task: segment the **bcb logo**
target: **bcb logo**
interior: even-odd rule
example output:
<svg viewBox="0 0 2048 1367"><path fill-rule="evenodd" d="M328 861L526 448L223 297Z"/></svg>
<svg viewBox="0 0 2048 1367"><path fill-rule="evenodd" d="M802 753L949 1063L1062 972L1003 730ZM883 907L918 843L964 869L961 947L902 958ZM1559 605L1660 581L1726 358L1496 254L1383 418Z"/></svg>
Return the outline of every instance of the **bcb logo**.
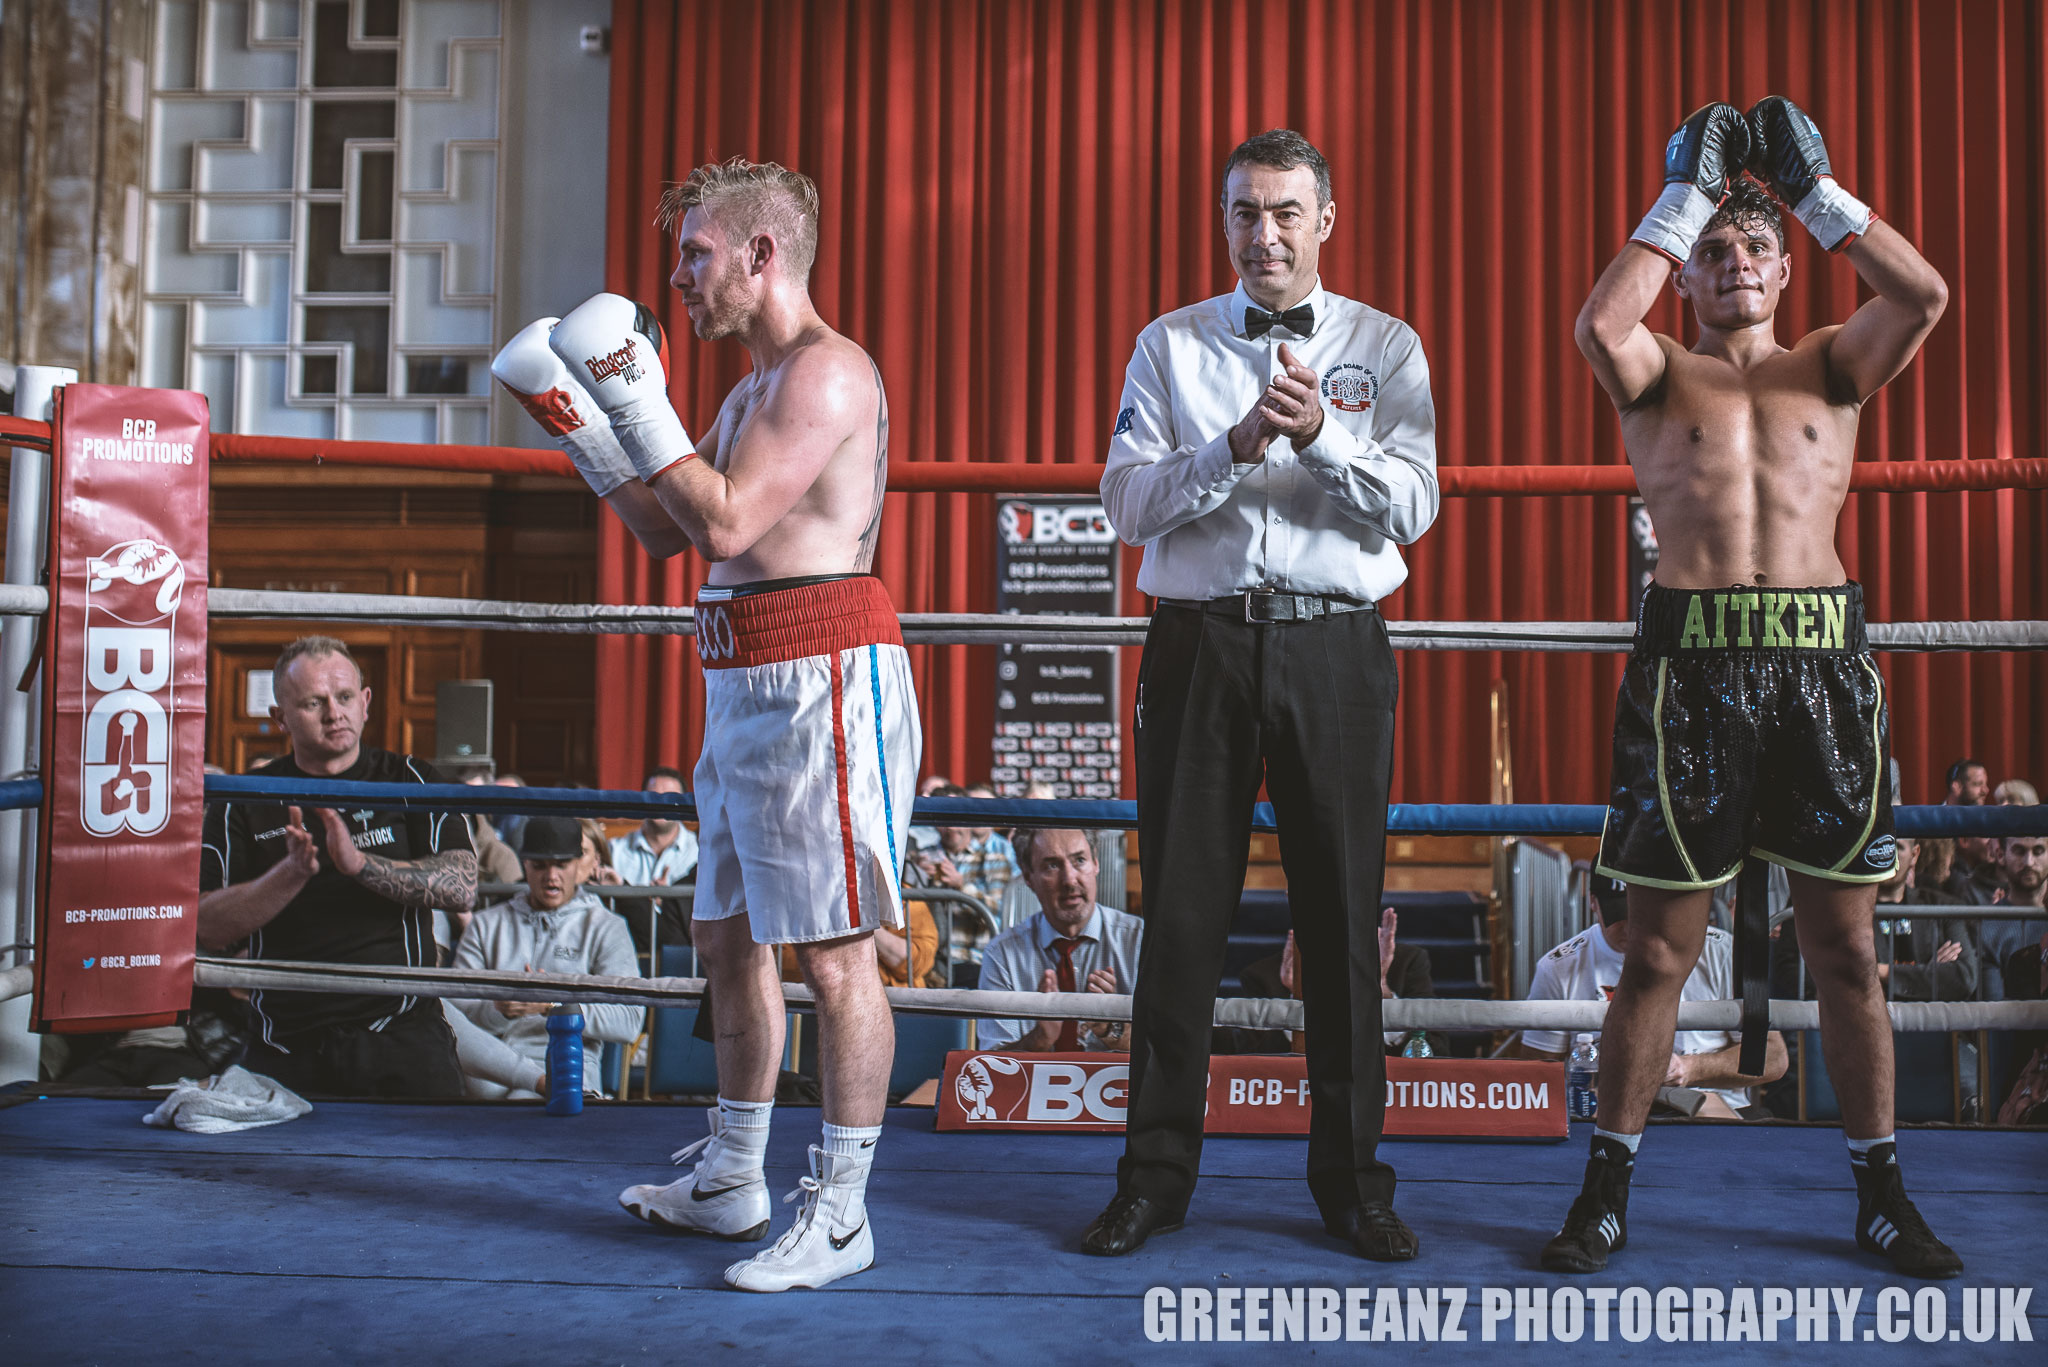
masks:
<svg viewBox="0 0 2048 1367"><path fill-rule="evenodd" d="M1101 504L1055 505L1010 501L1002 506L1000 521L1003 537L1008 544L1101 544L1115 541L1116 535Z"/></svg>
<svg viewBox="0 0 2048 1367"><path fill-rule="evenodd" d="M956 1098L968 1123L1026 1123L1055 1125L1112 1126L1125 1123L1129 1068L1127 1063L1087 1063L981 1053L966 1059L952 1081Z"/></svg>
<svg viewBox="0 0 2048 1367"><path fill-rule="evenodd" d="M114 836L124 830L145 837L163 830L169 817L176 617L185 576L181 559L167 547L146 538L119 543L86 561L84 730L82 744L82 823L91 835Z"/></svg>

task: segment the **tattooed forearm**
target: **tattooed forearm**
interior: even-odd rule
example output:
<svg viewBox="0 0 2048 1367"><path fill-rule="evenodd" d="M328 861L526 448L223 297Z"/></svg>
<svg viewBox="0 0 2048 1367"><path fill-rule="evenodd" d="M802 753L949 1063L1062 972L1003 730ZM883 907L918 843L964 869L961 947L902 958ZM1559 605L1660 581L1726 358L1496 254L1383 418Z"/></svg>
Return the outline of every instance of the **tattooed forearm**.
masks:
<svg viewBox="0 0 2048 1367"><path fill-rule="evenodd" d="M364 866L354 878L369 890L399 904L468 913L474 905L479 865L473 852L452 850L411 861L397 861L366 854Z"/></svg>
<svg viewBox="0 0 2048 1367"><path fill-rule="evenodd" d="M877 390L877 421L875 451L875 485L871 519L860 536L856 569L863 574L871 569L877 545L886 491L888 468L889 417L886 395L879 369L875 367L874 377ZM871 368L875 364L870 357Z"/></svg>

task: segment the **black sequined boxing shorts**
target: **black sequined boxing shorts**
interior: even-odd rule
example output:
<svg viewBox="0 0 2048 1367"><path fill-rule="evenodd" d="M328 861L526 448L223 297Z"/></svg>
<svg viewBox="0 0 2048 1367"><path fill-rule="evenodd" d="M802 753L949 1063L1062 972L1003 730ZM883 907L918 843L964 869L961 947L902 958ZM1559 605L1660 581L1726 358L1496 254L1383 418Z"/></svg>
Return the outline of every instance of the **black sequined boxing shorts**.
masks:
<svg viewBox="0 0 2048 1367"><path fill-rule="evenodd" d="M1632 883L1682 891L1714 887L1735 876L1748 853L1799 872L1841 882L1878 882L1890 875L1895 860L1886 687L1867 650L1861 586L1853 583L1829 588L1681 590L1650 586L1617 700L1610 791L1598 862L1598 872Z"/></svg>

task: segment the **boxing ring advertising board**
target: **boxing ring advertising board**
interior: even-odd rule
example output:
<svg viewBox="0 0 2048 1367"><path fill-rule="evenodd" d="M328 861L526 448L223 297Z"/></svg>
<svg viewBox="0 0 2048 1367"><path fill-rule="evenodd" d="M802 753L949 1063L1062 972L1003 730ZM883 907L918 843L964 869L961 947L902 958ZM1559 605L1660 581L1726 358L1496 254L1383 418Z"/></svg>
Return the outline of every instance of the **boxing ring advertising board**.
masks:
<svg viewBox="0 0 2048 1367"><path fill-rule="evenodd" d="M39 828L35 1030L61 1032L100 1031L170 1023L190 1005L203 802L209 441L207 401L195 393L72 383L58 391L46 575L53 599L40 657L44 688L40 759L46 802Z"/></svg>
<svg viewBox="0 0 2048 1367"><path fill-rule="evenodd" d="M991 782L999 796L1023 796L1032 782L1045 782L1058 798L1111 799L1119 796L1121 764L1116 647L1003 643L999 646ZM1118 541L1099 500L1013 496L998 502L996 612L1113 617L1117 611Z"/></svg>
<svg viewBox="0 0 2048 1367"><path fill-rule="evenodd" d="M940 1131L1122 1132L1130 1057L1121 1053L1006 1053L1000 1050L961 1050L948 1055L936 1103L935 1128ZM1475 1137L1561 1141L1567 1136L1564 1073L1560 1063L1544 1061L1389 1057L1387 1061L1385 1134L1391 1137ZM1212 1135L1307 1135L1310 1111L1305 1057L1300 1054L1211 1056L1204 1133Z"/></svg>

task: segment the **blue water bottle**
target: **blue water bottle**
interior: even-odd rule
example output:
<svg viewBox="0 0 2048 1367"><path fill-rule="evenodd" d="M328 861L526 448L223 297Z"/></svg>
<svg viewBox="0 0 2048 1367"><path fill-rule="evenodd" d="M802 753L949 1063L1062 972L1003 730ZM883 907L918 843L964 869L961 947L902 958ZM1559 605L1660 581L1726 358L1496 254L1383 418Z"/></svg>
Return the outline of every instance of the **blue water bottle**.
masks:
<svg viewBox="0 0 2048 1367"><path fill-rule="evenodd" d="M1597 1113L1597 1083L1599 1064L1597 1036L1584 1035L1579 1037L1570 1052L1567 1070L1567 1097L1569 1119L1594 1120Z"/></svg>
<svg viewBox="0 0 2048 1367"><path fill-rule="evenodd" d="M547 1058L548 1094L546 1113L552 1116L580 1115L583 1105L583 1083L584 1049L582 1036L584 1019L578 1006L572 1003L558 1003L549 1007L546 1014L549 1039Z"/></svg>

